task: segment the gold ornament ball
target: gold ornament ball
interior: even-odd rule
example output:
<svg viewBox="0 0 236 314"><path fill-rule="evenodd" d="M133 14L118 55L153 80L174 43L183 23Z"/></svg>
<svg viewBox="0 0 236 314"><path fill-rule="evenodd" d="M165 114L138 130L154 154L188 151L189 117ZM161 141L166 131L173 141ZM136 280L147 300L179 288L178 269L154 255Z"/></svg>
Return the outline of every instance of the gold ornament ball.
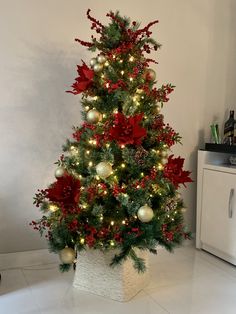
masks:
<svg viewBox="0 0 236 314"><path fill-rule="evenodd" d="M103 68L103 65L99 63L97 63L93 66L93 70L96 72L100 72Z"/></svg>
<svg viewBox="0 0 236 314"><path fill-rule="evenodd" d="M166 158L162 158L161 161L162 165L165 165L168 161L168 159Z"/></svg>
<svg viewBox="0 0 236 314"><path fill-rule="evenodd" d="M97 65L97 59L95 58L93 58L90 60L90 64L93 68L96 63Z"/></svg>
<svg viewBox="0 0 236 314"><path fill-rule="evenodd" d="M101 64L105 63L107 59L106 58L103 54L102 54L98 56L97 59L98 63L102 63Z"/></svg>
<svg viewBox="0 0 236 314"><path fill-rule="evenodd" d="M59 254L60 259L62 263L66 264L70 264L74 262L76 255L76 253L74 249L67 247L66 247L60 251Z"/></svg>
<svg viewBox="0 0 236 314"><path fill-rule="evenodd" d="M60 167L58 167L55 171L55 177L58 178L63 177L63 176L65 172L64 168Z"/></svg>
<svg viewBox="0 0 236 314"><path fill-rule="evenodd" d="M156 112L158 115L161 111L161 110L160 106L156 106Z"/></svg>
<svg viewBox="0 0 236 314"><path fill-rule="evenodd" d="M161 153L162 158L163 157L167 157L168 156L168 152L166 150L162 150Z"/></svg>
<svg viewBox="0 0 236 314"><path fill-rule="evenodd" d="M140 221L146 223L146 222L150 222L152 219L154 215L152 208L150 208L147 204L139 208L139 211L138 209L137 215Z"/></svg>
<svg viewBox="0 0 236 314"><path fill-rule="evenodd" d="M99 162L101 163L97 164L96 169L97 174L102 178L104 178L104 179L110 176L112 172L112 167L110 163L106 162Z"/></svg>
<svg viewBox="0 0 236 314"><path fill-rule="evenodd" d="M144 73L144 78L148 81L155 81L156 77L156 72L152 69L147 69Z"/></svg>
<svg viewBox="0 0 236 314"><path fill-rule="evenodd" d="M92 109L88 111L87 114L87 121L91 123L96 123L100 121L101 117L101 116L100 112L95 109Z"/></svg>

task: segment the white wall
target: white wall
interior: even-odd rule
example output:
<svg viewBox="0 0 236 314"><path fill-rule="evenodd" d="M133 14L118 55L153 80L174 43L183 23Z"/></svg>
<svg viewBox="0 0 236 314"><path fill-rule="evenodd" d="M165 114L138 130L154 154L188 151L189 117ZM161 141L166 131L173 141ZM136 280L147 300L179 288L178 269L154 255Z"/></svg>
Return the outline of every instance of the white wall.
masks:
<svg viewBox="0 0 236 314"><path fill-rule="evenodd" d="M155 67L159 82L170 82L176 85L176 90L164 110L166 119L183 137L183 146L176 147L174 151L186 158L186 168L192 169L194 179L196 175L196 150L209 136L209 125L215 117L221 122L228 107L235 104L235 46L235 0L172 0L128 1L124 0L114 1L104 0L100 1L56 0L39 1L33 0L0 0L0 135L1 154L0 159L1 178L0 183L0 253L36 249L46 247L46 242L27 226L30 221L40 216L37 210L32 204L32 197L37 189L45 187L53 180L54 164L61 152L61 145L71 132L71 126L80 124L80 112L79 99L64 92L73 81L76 74L75 67L81 58L88 60L92 57L88 52L73 41L76 36L87 41L90 35L90 25L86 18L86 8L91 8L94 15L103 22L107 21L105 15L110 9L114 10L119 9L121 13L140 21L144 25L157 18L161 21L152 35L164 45L157 56L160 64ZM196 183L183 192L188 208L186 220L194 231L195 201Z"/></svg>

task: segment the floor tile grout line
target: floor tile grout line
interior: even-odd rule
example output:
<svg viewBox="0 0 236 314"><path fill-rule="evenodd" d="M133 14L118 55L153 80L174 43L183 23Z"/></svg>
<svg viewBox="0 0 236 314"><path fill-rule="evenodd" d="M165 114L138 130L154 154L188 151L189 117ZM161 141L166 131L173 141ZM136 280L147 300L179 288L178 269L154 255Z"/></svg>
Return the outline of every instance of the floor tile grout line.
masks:
<svg viewBox="0 0 236 314"><path fill-rule="evenodd" d="M152 299L154 303L161 307L164 311L166 311L167 314L172 314L170 312L159 303L144 289L143 291L145 294L147 296Z"/></svg>

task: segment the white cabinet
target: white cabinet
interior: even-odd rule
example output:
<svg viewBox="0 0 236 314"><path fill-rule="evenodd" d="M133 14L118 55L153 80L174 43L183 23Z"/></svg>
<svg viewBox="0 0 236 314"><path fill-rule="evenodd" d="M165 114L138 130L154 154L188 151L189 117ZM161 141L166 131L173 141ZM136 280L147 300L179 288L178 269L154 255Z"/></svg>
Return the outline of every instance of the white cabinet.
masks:
<svg viewBox="0 0 236 314"><path fill-rule="evenodd" d="M226 154L203 151L199 151L198 156L198 169L197 214L197 223L196 246L220 257L236 265L236 169L225 164L225 163L230 155Z"/></svg>

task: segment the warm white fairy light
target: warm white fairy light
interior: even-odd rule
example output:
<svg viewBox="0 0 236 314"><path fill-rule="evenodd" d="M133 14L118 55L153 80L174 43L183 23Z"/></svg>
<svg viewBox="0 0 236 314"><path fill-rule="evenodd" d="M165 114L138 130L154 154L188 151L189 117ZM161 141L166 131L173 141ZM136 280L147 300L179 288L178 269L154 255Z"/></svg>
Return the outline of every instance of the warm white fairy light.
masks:
<svg viewBox="0 0 236 314"><path fill-rule="evenodd" d="M83 238L81 238L80 241L81 244L84 244L85 243L85 239Z"/></svg>
<svg viewBox="0 0 236 314"><path fill-rule="evenodd" d="M85 203L81 206L85 209L86 209L88 205Z"/></svg>
<svg viewBox="0 0 236 314"><path fill-rule="evenodd" d="M91 108L89 106L85 106L85 110L87 111Z"/></svg>
<svg viewBox="0 0 236 314"><path fill-rule="evenodd" d="M125 72L123 70L120 72L122 76L123 75L124 75Z"/></svg>
<svg viewBox="0 0 236 314"><path fill-rule="evenodd" d="M131 76L129 79L132 83L133 79Z"/></svg>
<svg viewBox="0 0 236 314"><path fill-rule="evenodd" d="M100 180L100 178L97 174L95 177L96 180Z"/></svg>
<svg viewBox="0 0 236 314"><path fill-rule="evenodd" d="M109 148L110 146L110 144L108 143L106 143L106 148Z"/></svg>
<svg viewBox="0 0 236 314"><path fill-rule="evenodd" d="M170 220L174 221L176 219L173 218Z"/></svg>
<svg viewBox="0 0 236 314"><path fill-rule="evenodd" d="M86 154L89 155L90 153L89 149L88 151L87 149Z"/></svg>
<svg viewBox="0 0 236 314"><path fill-rule="evenodd" d="M103 114L103 118L106 118L106 114Z"/></svg>
<svg viewBox="0 0 236 314"><path fill-rule="evenodd" d="M90 168L91 167L93 166L93 162L91 161L90 160L88 164Z"/></svg>
<svg viewBox="0 0 236 314"><path fill-rule="evenodd" d="M163 166L160 162L157 166L157 169L161 171L161 169L162 171L164 167Z"/></svg>
<svg viewBox="0 0 236 314"><path fill-rule="evenodd" d="M111 57L114 59L116 59L116 56L114 55Z"/></svg>
<svg viewBox="0 0 236 314"><path fill-rule="evenodd" d="M124 221L123 219L122 224L124 224L125 226L126 222L125 219Z"/></svg>
<svg viewBox="0 0 236 314"><path fill-rule="evenodd" d="M111 239L110 244L111 246L115 246L115 242L112 240Z"/></svg>
<svg viewBox="0 0 236 314"><path fill-rule="evenodd" d="M82 179L82 175L79 175L79 179Z"/></svg>
<svg viewBox="0 0 236 314"><path fill-rule="evenodd" d="M105 191L103 193L104 195L108 195L106 194L109 192Z"/></svg>
<svg viewBox="0 0 236 314"><path fill-rule="evenodd" d="M125 145L122 144L121 147L122 149L125 148Z"/></svg>
<svg viewBox="0 0 236 314"><path fill-rule="evenodd" d="M106 88L109 88L110 84L108 83L105 84Z"/></svg>
<svg viewBox="0 0 236 314"><path fill-rule="evenodd" d="M99 220L100 218L100 221L103 221L103 215L101 213Z"/></svg>
<svg viewBox="0 0 236 314"><path fill-rule="evenodd" d="M140 175L141 175L142 178L144 175L144 173L142 171Z"/></svg>
<svg viewBox="0 0 236 314"><path fill-rule="evenodd" d="M135 188L140 189L140 185L136 185L138 186Z"/></svg>
<svg viewBox="0 0 236 314"><path fill-rule="evenodd" d="M56 205L52 204L49 205L49 210L52 212L54 212L58 210L60 208Z"/></svg>
<svg viewBox="0 0 236 314"><path fill-rule="evenodd" d="M93 100L97 100L98 98L98 96L94 96L93 99Z"/></svg>
<svg viewBox="0 0 236 314"><path fill-rule="evenodd" d="M107 60L104 64L104 66L108 67L109 66L109 62Z"/></svg>
<svg viewBox="0 0 236 314"><path fill-rule="evenodd" d="M152 194L149 195L152 199L153 195Z"/></svg>
<svg viewBox="0 0 236 314"><path fill-rule="evenodd" d="M77 167L80 163L78 160L76 163Z"/></svg>
<svg viewBox="0 0 236 314"><path fill-rule="evenodd" d="M119 63L123 63L123 59L121 59L120 58Z"/></svg>
<svg viewBox="0 0 236 314"><path fill-rule="evenodd" d="M130 56L129 61L132 62L134 61L134 57L132 56Z"/></svg>
<svg viewBox="0 0 236 314"><path fill-rule="evenodd" d="M113 226L114 225L114 221L112 221L109 223Z"/></svg>
<svg viewBox="0 0 236 314"><path fill-rule="evenodd" d="M122 168L125 168L126 166L123 162L121 165Z"/></svg>
<svg viewBox="0 0 236 314"><path fill-rule="evenodd" d="M83 186L79 189L84 190L85 188Z"/></svg>

